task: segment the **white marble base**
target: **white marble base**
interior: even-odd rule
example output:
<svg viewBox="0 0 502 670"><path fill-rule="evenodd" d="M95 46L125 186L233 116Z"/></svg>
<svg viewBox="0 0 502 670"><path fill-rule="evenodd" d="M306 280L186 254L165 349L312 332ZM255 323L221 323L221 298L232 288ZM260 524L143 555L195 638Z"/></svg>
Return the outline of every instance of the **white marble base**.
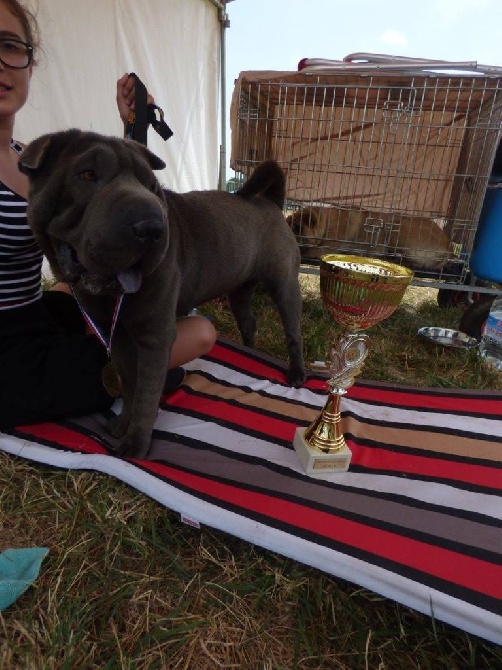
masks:
<svg viewBox="0 0 502 670"><path fill-rule="evenodd" d="M297 428L296 430L293 444L302 466L307 474L314 477L327 474L345 472L349 469L352 453L347 446L332 454L321 452L307 444L303 436L307 428Z"/></svg>

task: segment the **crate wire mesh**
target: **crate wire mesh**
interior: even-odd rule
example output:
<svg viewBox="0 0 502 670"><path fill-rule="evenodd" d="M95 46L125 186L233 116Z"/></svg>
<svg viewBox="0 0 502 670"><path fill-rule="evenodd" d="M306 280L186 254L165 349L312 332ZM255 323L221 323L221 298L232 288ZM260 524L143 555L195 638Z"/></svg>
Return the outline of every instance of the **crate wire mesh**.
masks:
<svg viewBox="0 0 502 670"><path fill-rule="evenodd" d="M287 196L285 214L296 235L304 259L315 265L322 254L331 251L355 253L391 260L413 268L417 276L455 285L464 284L479 217L501 131L502 113L502 69L484 65L490 72L434 72L442 63L442 70L455 64L381 56L377 65L365 54L366 63L320 61L300 72L242 72L236 82L231 105L232 150L230 163L238 181L246 179L261 160L276 159L286 172Z"/></svg>

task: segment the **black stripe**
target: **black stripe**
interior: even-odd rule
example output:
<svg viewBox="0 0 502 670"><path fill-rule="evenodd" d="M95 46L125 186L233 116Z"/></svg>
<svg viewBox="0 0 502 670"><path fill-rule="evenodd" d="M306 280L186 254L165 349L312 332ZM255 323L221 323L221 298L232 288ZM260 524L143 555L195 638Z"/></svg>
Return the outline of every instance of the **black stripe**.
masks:
<svg viewBox="0 0 502 670"><path fill-rule="evenodd" d="M332 481L318 479L314 480L306 474L297 472L279 464L266 460L262 457L239 452L230 451L223 447L205 442L176 433L154 429L154 438L171 443L178 443L185 447L224 456L231 460L249 465L259 465L264 468L296 482L305 482L312 486L325 488L354 494L358 496L390 502L414 509L439 513L445 516L473 522L490 527L502 528L502 522L498 519L473 511L443 506L398 494L360 488ZM254 489L252 484L242 484L243 488L247 487L251 490L262 491L266 490L275 497L281 497L283 493L261 487ZM475 493L490 494L490 489L483 488ZM316 506L309 497L305 496L302 500ZM221 479L227 483L233 480ZM381 473L385 476L389 476L389 473ZM362 473L369 474L361 469ZM236 486L242 486L239 482ZM289 442L287 447L291 448ZM203 473L203 476L210 476Z"/></svg>
<svg viewBox="0 0 502 670"><path fill-rule="evenodd" d="M242 481L236 482L226 477L212 474L189 467L158 460L157 462L187 473L203 477L208 480L252 492L266 495L273 498L299 504L304 508L318 511L341 517L380 530L391 532L402 537L412 539L496 564L501 562L501 552L490 551L430 534L413 528L403 527L389 521L379 520L367 515L331 506L308 497L308 492L303 496L289 493ZM230 460L254 466L258 465L268 469L268 464L259 457L254 457L247 454L237 454L213 445L208 445L198 440L164 432L161 437L168 442L179 443L188 448L223 455ZM336 487L330 482L330 488L352 493L359 497L384 500L402 506L403 496L385 496L374 495L371 490L364 495L361 490L350 487ZM444 509L437 506L415 505L410 501L404 506L407 508L444 514ZM483 525L491 528L502 529L502 523L496 519L489 519L485 515ZM289 479L289 469L276 466L273 470ZM303 478L295 478L297 482L303 481L310 485L312 480ZM464 515L446 515L466 520ZM155 431L157 437L160 431Z"/></svg>
<svg viewBox="0 0 502 670"><path fill-rule="evenodd" d="M258 429L245 426L238 422L233 422L193 408L182 408L162 400L161 407L166 411L174 411L180 415L193 417L202 421L208 421L234 431L284 447L291 447L290 441L277 437ZM416 456L421 456L454 462L480 465L502 469L502 464L498 462L427 451L413 448L397 446L352 436L349 431L344 434L354 442L368 448L379 448L391 453L399 453ZM426 476L415 473L411 474L397 470L390 470L369 468L351 463L351 472L371 473L402 478L412 478L422 481L440 483L473 492L481 492L496 495L501 495L499 490L454 479ZM235 400L225 399L225 403L254 413L257 417L256 424L260 424L260 415L278 419L296 426L309 425L307 422L275 413L262 408L250 407ZM183 387L186 393L195 397L206 398L222 401L220 397L199 392L189 387ZM465 433L466 436L476 438L473 434ZM377 422L367 422L376 425L384 425ZM388 424L395 427L404 424Z"/></svg>
<svg viewBox="0 0 502 670"><path fill-rule="evenodd" d="M339 542L281 521L235 505L198 491L171 479L167 477L160 477L157 473L153 473L145 466L137 464L139 468L158 477L172 486L206 502L261 523L268 527L272 527L315 544L319 544L328 548L364 561L400 575L423 585L428 586L451 596L460 599L497 614L502 614L502 605L500 600L433 576L427 573L363 550ZM500 564L500 556L496 564Z"/></svg>

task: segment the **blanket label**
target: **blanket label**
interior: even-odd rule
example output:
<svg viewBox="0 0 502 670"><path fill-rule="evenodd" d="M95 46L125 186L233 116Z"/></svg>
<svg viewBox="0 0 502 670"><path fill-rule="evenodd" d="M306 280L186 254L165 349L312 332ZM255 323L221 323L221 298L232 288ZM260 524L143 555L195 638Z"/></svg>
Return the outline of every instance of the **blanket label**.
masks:
<svg viewBox="0 0 502 670"><path fill-rule="evenodd" d="M181 522L185 524L195 528L200 529L200 525L199 521L196 520L183 514L180 514L180 518Z"/></svg>

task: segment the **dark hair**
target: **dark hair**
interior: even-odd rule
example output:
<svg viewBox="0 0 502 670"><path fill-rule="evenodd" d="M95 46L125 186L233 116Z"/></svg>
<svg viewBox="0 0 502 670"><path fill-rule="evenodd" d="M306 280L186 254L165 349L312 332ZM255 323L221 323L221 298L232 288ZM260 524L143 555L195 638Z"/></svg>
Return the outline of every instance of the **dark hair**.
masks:
<svg viewBox="0 0 502 670"><path fill-rule="evenodd" d="M17 0L0 0L0 4L3 4L20 22L27 41L36 50L39 45L38 38L38 24L34 13L28 9L25 5Z"/></svg>

